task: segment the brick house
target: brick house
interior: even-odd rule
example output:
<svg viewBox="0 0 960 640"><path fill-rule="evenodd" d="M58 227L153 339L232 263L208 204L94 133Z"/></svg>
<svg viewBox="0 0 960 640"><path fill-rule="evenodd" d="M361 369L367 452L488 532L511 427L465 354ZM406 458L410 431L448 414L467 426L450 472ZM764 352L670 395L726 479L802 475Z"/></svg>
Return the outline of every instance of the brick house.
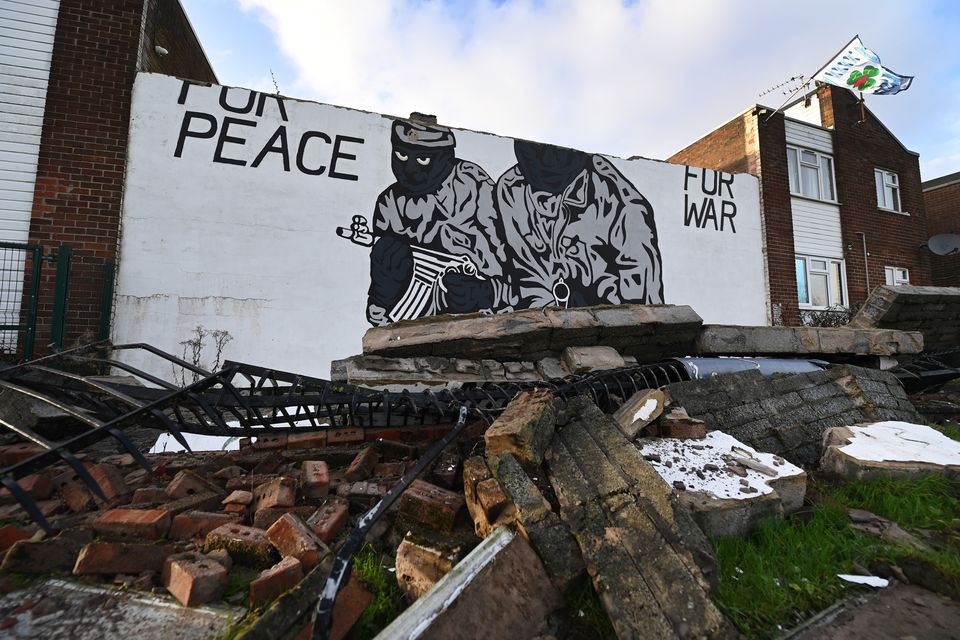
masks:
<svg viewBox="0 0 960 640"><path fill-rule="evenodd" d="M867 109L862 123L860 105L852 91L821 85L780 112L757 104L670 157L668 161L732 172L747 172L760 177L771 324L797 325L813 312L857 305L865 300L870 289L881 284L932 284L930 254L924 247L928 234L918 155L908 149Z"/></svg>
<svg viewBox="0 0 960 640"><path fill-rule="evenodd" d="M942 234L960 234L960 171L927 181L922 184L924 201L927 213L928 229L931 236ZM960 252L945 256L935 255L931 256L932 276L932 284L940 286L960 287Z"/></svg>
<svg viewBox="0 0 960 640"><path fill-rule="evenodd" d="M88 342L100 333L102 315L109 322L109 307L103 308L105 278L117 256L132 88L137 71L153 71L213 83L217 78L178 0L20 0L0 4L0 19L5 27L0 35L0 64L4 75L0 90L0 227L0 241L42 245L48 256L64 245L73 249L63 346L79 341ZM45 266L40 281L36 343L40 349L50 341L55 269ZM15 286L8 286L0 296L6 323L20 315L22 303ZM5 254L3 267L27 272L27 258ZM7 341L3 350L12 351Z"/></svg>

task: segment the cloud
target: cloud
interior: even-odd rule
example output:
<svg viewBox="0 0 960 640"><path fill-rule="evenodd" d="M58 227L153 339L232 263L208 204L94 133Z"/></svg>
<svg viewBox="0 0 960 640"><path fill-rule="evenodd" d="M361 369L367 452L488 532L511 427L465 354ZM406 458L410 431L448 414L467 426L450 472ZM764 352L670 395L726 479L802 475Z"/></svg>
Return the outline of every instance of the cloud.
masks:
<svg viewBox="0 0 960 640"><path fill-rule="evenodd" d="M906 145L940 159L951 155L928 129L923 105L938 104L945 124L960 119L960 107L948 84L937 79L960 72L953 61L960 59L957 12L949 3L882 1L866 5L838 0L810 0L802 4L773 2L648 0L626 3L616 0L518 0L513 2L380 0L325 1L303 0L238 0L245 10L254 12L273 31L277 45L297 70L295 86L283 88L286 94L396 115L417 111L436 114L442 123L625 156L665 157L757 102L777 106L785 97L776 91L758 99L759 92L797 74L810 75L857 32L895 71L918 76L913 88L899 96L868 99L868 105Z"/></svg>

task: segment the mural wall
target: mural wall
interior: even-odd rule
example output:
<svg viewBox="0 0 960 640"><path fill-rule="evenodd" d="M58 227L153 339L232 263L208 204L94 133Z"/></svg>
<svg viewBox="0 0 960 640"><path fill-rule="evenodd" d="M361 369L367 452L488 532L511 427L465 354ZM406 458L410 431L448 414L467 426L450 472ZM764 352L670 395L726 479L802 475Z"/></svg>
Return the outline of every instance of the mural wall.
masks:
<svg viewBox="0 0 960 640"><path fill-rule="evenodd" d="M498 312L551 305L571 307L607 303L690 304L710 323L766 324L766 295L757 179L644 159L628 160L442 126L425 119L402 119L227 87L195 85L165 76L141 74L135 84L114 327L114 341L146 341L179 353L181 344L214 331L231 336L224 356L327 377L331 360L360 352L360 336L370 326L441 313Z"/></svg>

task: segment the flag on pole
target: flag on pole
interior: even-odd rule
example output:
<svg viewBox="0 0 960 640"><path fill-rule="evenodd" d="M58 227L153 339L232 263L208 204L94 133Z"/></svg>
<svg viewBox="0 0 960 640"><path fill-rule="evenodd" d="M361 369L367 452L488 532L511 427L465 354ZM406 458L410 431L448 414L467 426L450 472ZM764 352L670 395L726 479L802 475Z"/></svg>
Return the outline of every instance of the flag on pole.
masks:
<svg viewBox="0 0 960 640"><path fill-rule="evenodd" d="M881 66L879 57L872 51L864 46L859 37L855 36L837 55L814 75L812 79L868 94L881 95L892 95L909 88L914 76L903 76Z"/></svg>

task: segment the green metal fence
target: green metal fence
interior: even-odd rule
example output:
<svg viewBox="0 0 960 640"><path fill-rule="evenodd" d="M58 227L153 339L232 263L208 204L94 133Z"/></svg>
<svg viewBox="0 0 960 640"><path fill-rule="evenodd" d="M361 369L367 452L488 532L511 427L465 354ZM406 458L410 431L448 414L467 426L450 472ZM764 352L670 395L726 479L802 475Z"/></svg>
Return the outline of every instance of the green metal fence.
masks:
<svg viewBox="0 0 960 640"><path fill-rule="evenodd" d="M0 242L0 355L16 357L21 356L25 359L33 358L41 270L44 259L44 250L41 245L20 243Z"/></svg>

